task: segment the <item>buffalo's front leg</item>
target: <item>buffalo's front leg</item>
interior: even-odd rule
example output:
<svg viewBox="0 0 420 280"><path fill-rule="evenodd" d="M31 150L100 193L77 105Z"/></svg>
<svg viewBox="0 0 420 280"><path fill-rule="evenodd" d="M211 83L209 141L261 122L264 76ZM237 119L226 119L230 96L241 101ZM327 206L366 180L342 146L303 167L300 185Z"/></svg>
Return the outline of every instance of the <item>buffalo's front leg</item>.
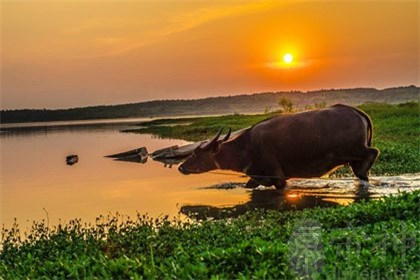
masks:
<svg viewBox="0 0 420 280"><path fill-rule="evenodd" d="M248 182L246 183L245 188L253 188L251 189L258 187L260 184L256 181L254 179L250 178Z"/></svg>
<svg viewBox="0 0 420 280"><path fill-rule="evenodd" d="M251 177L249 181L247 183L245 187L246 188L255 188L261 185L265 186L269 186L273 185L272 181L270 178L262 176L257 176L259 177Z"/></svg>

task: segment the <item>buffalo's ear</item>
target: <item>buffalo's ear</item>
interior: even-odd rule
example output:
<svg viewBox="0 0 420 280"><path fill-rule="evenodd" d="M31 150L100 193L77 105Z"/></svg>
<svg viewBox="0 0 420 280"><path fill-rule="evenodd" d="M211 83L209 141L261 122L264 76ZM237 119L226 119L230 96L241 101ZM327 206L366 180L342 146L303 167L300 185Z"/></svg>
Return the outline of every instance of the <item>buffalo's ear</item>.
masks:
<svg viewBox="0 0 420 280"><path fill-rule="evenodd" d="M211 148L211 144L210 141L204 141L194 150L201 151L206 151L210 149Z"/></svg>

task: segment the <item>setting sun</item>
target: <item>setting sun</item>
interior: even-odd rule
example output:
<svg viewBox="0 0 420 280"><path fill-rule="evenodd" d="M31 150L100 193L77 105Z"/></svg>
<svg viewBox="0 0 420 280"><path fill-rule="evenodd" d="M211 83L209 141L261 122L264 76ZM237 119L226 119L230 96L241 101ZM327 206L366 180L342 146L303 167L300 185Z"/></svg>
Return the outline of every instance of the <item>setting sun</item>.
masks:
<svg viewBox="0 0 420 280"><path fill-rule="evenodd" d="M299 90L317 90L321 88L358 87L362 85L383 88L398 85L419 84L418 73L418 1L337 1L333 6L323 1L274 1L270 0L250 1L227 0L223 1L194 1L194 5L186 1L168 1L91 1L1 1L2 18L1 55L1 109L36 108L63 108L166 99L184 99L254 92Z"/></svg>
<svg viewBox="0 0 420 280"><path fill-rule="evenodd" d="M293 57L290 53L286 53L283 57L283 61L287 64L289 64L293 61Z"/></svg>

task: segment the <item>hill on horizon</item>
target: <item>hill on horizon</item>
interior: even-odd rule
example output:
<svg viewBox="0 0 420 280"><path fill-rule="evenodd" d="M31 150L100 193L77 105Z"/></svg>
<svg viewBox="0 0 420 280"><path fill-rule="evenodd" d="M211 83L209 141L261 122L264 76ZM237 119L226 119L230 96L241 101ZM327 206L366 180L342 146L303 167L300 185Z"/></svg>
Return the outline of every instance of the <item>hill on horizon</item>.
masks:
<svg viewBox="0 0 420 280"><path fill-rule="evenodd" d="M420 87L410 86L389 88L381 90L370 88L336 89L330 89L302 92L304 91L270 92L229 96L211 97L200 99L159 100L126 104L93 106L65 109L31 109L1 110L1 116L0 123L38 122L101 119L147 117L154 118L158 117L225 114L235 114L258 113L277 110L281 109L278 103L281 98L285 98L293 102L294 107L300 109L322 103L328 106L338 103L350 105L359 105L367 102L390 103L400 103L420 100Z"/></svg>

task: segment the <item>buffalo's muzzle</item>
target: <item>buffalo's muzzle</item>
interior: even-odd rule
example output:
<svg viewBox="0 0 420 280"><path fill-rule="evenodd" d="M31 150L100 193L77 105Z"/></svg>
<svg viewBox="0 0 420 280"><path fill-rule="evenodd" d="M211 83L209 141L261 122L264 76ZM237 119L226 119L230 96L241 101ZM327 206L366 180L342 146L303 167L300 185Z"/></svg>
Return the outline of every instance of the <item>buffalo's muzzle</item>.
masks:
<svg viewBox="0 0 420 280"><path fill-rule="evenodd" d="M189 173L181 164L178 169L180 173L185 174L183 175L188 175Z"/></svg>

